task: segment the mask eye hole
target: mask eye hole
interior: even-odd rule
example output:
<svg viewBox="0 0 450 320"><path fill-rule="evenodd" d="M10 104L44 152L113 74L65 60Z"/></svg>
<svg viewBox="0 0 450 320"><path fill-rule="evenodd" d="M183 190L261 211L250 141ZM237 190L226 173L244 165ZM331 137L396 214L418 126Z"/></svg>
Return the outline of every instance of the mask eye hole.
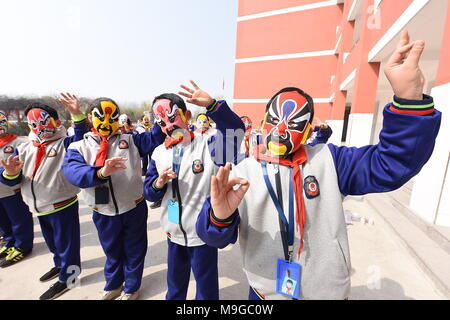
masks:
<svg viewBox="0 0 450 320"><path fill-rule="evenodd" d="M93 116L97 118L101 121L104 121L105 119L106 118L102 115L100 113L98 110L99 109L94 109L93 112Z"/></svg>
<svg viewBox="0 0 450 320"><path fill-rule="evenodd" d="M278 119L274 117L269 115L268 122L273 124L276 125L280 122L279 119Z"/></svg>
<svg viewBox="0 0 450 320"><path fill-rule="evenodd" d="M174 115L173 115L170 117L169 118L170 123L173 123L175 121L176 117L175 113Z"/></svg>

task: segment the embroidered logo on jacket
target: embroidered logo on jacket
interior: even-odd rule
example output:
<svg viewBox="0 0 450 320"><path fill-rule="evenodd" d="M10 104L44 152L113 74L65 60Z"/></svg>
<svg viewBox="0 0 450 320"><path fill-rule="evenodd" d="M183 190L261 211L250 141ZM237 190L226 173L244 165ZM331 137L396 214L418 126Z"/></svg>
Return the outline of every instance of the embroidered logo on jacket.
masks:
<svg viewBox="0 0 450 320"><path fill-rule="evenodd" d="M49 152L47 156L48 157L53 157L57 156L57 152L53 147Z"/></svg>
<svg viewBox="0 0 450 320"><path fill-rule="evenodd" d="M312 199L320 195L319 183L318 183L317 179L313 176L309 176L304 179L304 188L305 194L308 199Z"/></svg>
<svg viewBox="0 0 450 320"><path fill-rule="evenodd" d="M4 147L3 152L6 153L14 153L14 147L13 147L9 145L8 145Z"/></svg>
<svg viewBox="0 0 450 320"><path fill-rule="evenodd" d="M197 159L199 160L194 160L192 166L192 170L194 174L198 174L204 171L204 166L201 160Z"/></svg>
<svg viewBox="0 0 450 320"><path fill-rule="evenodd" d="M129 145L127 141L125 140L120 140L119 143L119 149L128 149L129 147Z"/></svg>

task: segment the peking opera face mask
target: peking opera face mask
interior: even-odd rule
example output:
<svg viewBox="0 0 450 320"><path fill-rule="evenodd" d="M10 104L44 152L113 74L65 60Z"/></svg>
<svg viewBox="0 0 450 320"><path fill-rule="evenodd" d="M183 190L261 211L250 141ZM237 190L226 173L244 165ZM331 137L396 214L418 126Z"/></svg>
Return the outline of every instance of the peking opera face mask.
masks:
<svg viewBox="0 0 450 320"><path fill-rule="evenodd" d="M197 118L196 125L197 129L201 130L203 132L207 131L210 127L210 122L208 116L204 114L200 114Z"/></svg>
<svg viewBox="0 0 450 320"><path fill-rule="evenodd" d="M252 129L252 123L251 119L247 116L242 116L241 119L243 121L245 129L245 135L249 135Z"/></svg>
<svg viewBox="0 0 450 320"><path fill-rule="evenodd" d="M263 128L263 140L267 149L273 156L284 157L296 152L302 144L305 144L309 136L314 113L313 106L313 101L311 97L299 89L295 88L285 88L278 92L268 103Z"/></svg>
<svg viewBox="0 0 450 320"><path fill-rule="evenodd" d="M57 129L56 121L51 117L49 113L42 109L37 108L33 108L28 112L27 117L28 124L32 132L42 141L49 139L54 136Z"/></svg>
<svg viewBox="0 0 450 320"><path fill-rule="evenodd" d="M8 119L7 118L6 113L5 113L2 111L0 111L0 135L7 134L9 127Z"/></svg>
<svg viewBox="0 0 450 320"><path fill-rule="evenodd" d="M104 136L109 136L116 132L119 129L120 125L119 121L120 111L117 105L111 100L100 100L98 104L92 109L92 120L93 128L100 134Z"/></svg>
<svg viewBox="0 0 450 320"><path fill-rule="evenodd" d="M188 130L188 126L186 117L185 112L169 99L159 99L154 102L153 109L155 122L160 126L162 131L169 137L176 139L181 139Z"/></svg>
<svg viewBox="0 0 450 320"><path fill-rule="evenodd" d="M151 126L151 122L150 117L149 115L145 115L143 118L142 123L145 128L150 128Z"/></svg>

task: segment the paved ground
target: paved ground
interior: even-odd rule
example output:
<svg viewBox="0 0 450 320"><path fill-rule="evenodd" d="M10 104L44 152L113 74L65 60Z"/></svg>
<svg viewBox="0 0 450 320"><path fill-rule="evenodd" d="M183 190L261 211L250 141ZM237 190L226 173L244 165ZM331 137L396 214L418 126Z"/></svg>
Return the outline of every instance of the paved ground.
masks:
<svg viewBox="0 0 450 320"><path fill-rule="evenodd" d="M352 262L352 290L350 299L444 299L433 286L430 280L421 272L416 263L399 241L378 218L377 213L361 200L357 199L347 199L344 203L346 209L356 214L374 219L375 225L365 225L358 223L348 227ZM0 269L0 300L15 299L37 299L51 284L38 282L39 277L52 267L52 258L44 242L39 225L35 218L35 247L32 254L25 261L6 269ZM81 286L66 293L60 299L92 300L99 299L104 283L103 270L105 258L100 246L95 228L91 219L91 211L85 206L81 204L80 221L81 225L82 263ZM166 290L166 263L167 247L165 235L159 227L159 209L149 211L148 227L149 243L141 291L141 299L164 299ZM220 298L234 300L247 299L248 287L242 270L239 248L236 244L219 252ZM192 277L187 299L193 299L195 295L195 283Z"/></svg>

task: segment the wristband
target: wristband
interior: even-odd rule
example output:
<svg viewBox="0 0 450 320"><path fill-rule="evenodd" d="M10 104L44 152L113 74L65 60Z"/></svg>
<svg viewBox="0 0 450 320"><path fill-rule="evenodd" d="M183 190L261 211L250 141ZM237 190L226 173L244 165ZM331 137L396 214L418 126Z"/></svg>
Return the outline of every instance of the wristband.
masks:
<svg viewBox="0 0 450 320"><path fill-rule="evenodd" d="M7 175L5 170L4 172L3 170L3 174L2 174L5 179L9 180L13 180L17 179L20 175L21 174L20 171L17 175L11 176Z"/></svg>
<svg viewBox="0 0 450 320"><path fill-rule="evenodd" d="M152 183L151 187L152 185L152 187L155 191L159 191L163 189L164 188L158 188L156 185L156 183L158 179L157 177Z"/></svg>
<svg viewBox="0 0 450 320"><path fill-rule="evenodd" d="M80 123L84 121L85 119L86 121L86 115L83 113L79 113L81 114L72 114L71 117L75 124L76 123Z"/></svg>
<svg viewBox="0 0 450 320"><path fill-rule="evenodd" d="M225 219L220 219L215 216L212 207L210 210L210 221L215 225L219 227L227 227L231 225L234 221L236 214L236 212L235 212L229 217Z"/></svg>
<svg viewBox="0 0 450 320"><path fill-rule="evenodd" d="M217 102L217 100L213 99L213 102L206 108L208 112L209 112L213 111L216 106Z"/></svg>
<svg viewBox="0 0 450 320"><path fill-rule="evenodd" d="M100 179L105 180L109 179L108 178L108 177L103 176L102 171L104 167L100 168L97 172L97 175Z"/></svg>

